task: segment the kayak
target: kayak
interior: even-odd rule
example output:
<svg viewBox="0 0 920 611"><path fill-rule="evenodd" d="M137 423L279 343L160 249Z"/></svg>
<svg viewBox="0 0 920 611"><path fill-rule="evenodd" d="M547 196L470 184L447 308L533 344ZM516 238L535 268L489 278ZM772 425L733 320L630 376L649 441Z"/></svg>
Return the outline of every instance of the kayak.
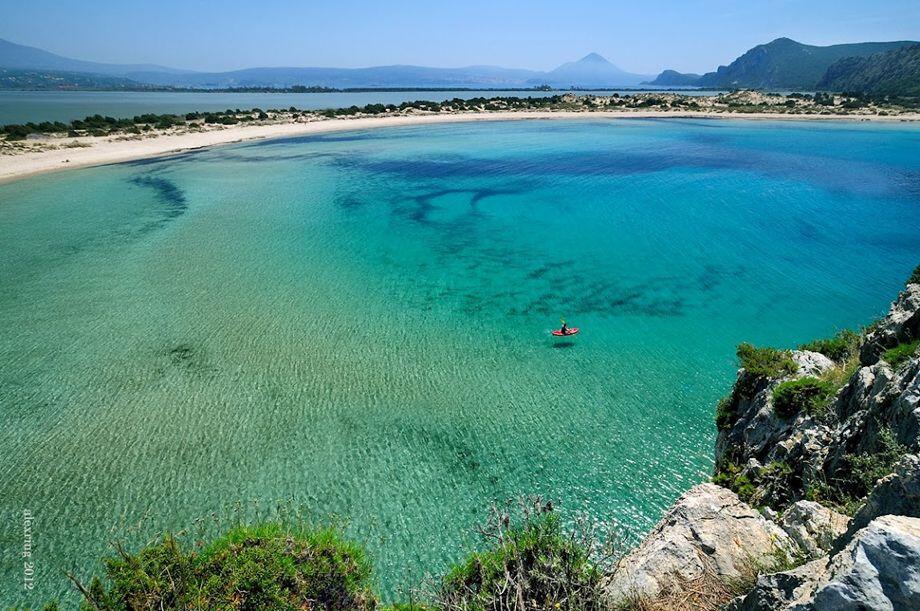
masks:
<svg viewBox="0 0 920 611"><path fill-rule="evenodd" d="M581 330L577 327L573 327L568 329L564 334L562 330L554 330L551 332L553 336L560 337L566 337L575 335Z"/></svg>

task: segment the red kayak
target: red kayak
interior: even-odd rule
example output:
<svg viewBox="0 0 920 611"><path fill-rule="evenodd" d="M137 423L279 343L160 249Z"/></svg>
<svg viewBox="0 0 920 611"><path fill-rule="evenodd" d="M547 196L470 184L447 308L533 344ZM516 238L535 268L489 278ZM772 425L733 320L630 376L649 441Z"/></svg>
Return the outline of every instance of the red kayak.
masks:
<svg viewBox="0 0 920 611"><path fill-rule="evenodd" d="M561 329L557 330L554 330L551 332L553 336L560 337L566 337L576 335L580 330L577 326L572 328L568 328L564 333Z"/></svg>

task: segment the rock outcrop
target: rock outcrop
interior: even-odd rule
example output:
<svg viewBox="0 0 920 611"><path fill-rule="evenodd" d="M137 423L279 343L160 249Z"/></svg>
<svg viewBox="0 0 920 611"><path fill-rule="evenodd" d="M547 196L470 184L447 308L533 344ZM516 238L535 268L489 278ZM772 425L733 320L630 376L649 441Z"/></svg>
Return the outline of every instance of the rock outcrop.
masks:
<svg viewBox="0 0 920 611"><path fill-rule="evenodd" d="M760 376L741 369L730 397L719 409L715 481L737 492L712 484L698 485L680 498L638 548L621 560L605 587L612 605L645 600L653 605L688 599L674 594L700 591L702 583L723 583L719 598L708 598L706 606L716 608L738 594L728 607L735 610L814 609L920 609L920 353L886 361L886 350L920 337L920 285L911 283L893 304L887 316L865 335L847 363L835 363L820 353L801 350L778 354L780 366L759 368ZM784 382L808 377L833 389L822 397L821 409L785 409L781 415L774 407L774 390ZM746 593L741 585L758 573L756 585ZM852 519L836 510L845 507L856 513ZM776 378L762 373L776 371Z"/></svg>
<svg viewBox="0 0 920 611"><path fill-rule="evenodd" d="M729 608L736 611L814 610L818 611L859 610L892 610L920 608L920 518L888 515L877 518L855 533L847 545L829 559L821 558L793 570L759 577L752 591L732 603Z"/></svg>
<svg viewBox="0 0 920 611"><path fill-rule="evenodd" d="M800 554L810 558L817 558L831 551L834 542L846 531L850 519L846 516L812 501L798 501L783 512L779 519L779 525L792 539L797 545Z"/></svg>
<svg viewBox="0 0 920 611"><path fill-rule="evenodd" d="M860 351L861 362L865 365L872 365L876 363L884 351L902 342L910 341L920 338L920 284L908 284L906 288L892 305L888 315L884 318L868 333Z"/></svg>
<svg viewBox="0 0 920 611"><path fill-rule="evenodd" d="M683 495L648 536L642 545L620 561L605 587L612 604L638 599L653 599L663 592L713 576L720 580L739 580L749 578L759 570L770 569L787 562L798 553L797 545L783 529L740 500L735 493L714 484L699 484Z"/></svg>
<svg viewBox="0 0 920 611"><path fill-rule="evenodd" d="M840 499L849 495L857 499L867 493L872 484L854 473L857 465L868 462L866 458L899 450L903 453L920 451L920 358L915 355L896 368L874 355L872 364L858 366L855 372L836 392L821 415L801 412L785 418L777 414L773 405L773 392L781 382L806 376L820 377L835 365L823 356L808 351L791 351L791 355L799 370L794 375L776 378L755 378L741 369L728 409L736 416L731 425L720 430L716 444L716 471L734 469L755 485L754 499L761 504L786 506L822 490ZM920 285L911 283L892 306L890 312L866 337L860 349L862 363L866 361L867 345L888 347L912 337L920 320ZM770 477L762 477L765 470Z"/></svg>
<svg viewBox="0 0 920 611"><path fill-rule="evenodd" d="M871 520L884 515L901 515L920 518L920 456L913 454L904 457L896 467L893 473L879 481L867 497L866 502L855 515L848 530L848 536L869 524Z"/></svg>

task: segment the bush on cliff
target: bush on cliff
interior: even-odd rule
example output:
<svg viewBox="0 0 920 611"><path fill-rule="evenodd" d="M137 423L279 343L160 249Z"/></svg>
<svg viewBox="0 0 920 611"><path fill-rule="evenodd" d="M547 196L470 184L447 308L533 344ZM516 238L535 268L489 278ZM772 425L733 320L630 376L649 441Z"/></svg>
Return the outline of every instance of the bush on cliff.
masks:
<svg viewBox="0 0 920 611"><path fill-rule="evenodd" d="M542 609L592 610L602 608L602 571L591 555L592 543L564 529L559 515L548 506L538 504L517 516L495 511L489 525L481 531L484 539L490 542L490 548L472 554L465 560L452 568L442 580L437 592L438 607L449 610Z"/></svg>
<svg viewBox="0 0 920 611"><path fill-rule="evenodd" d="M742 473L742 467L732 462L724 462L726 463L716 465L716 471L712 478L713 483L733 491L737 494L742 501L746 502L750 502L753 498L756 492L756 486L746 474Z"/></svg>
<svg viewBox="0 0 920 611"><path fill-rule="evenodd" d="M906 454L907 449L898 442L890 428L883 428L879 430L872 452L848 456L853 493L856 498L861 498L871 491L877 480L893 472L895 464Z"/></svg>
<svg viewBox="0 0 920 611"><path fill-rule="evenodd" d="M199 551L184 549L178 539L170 535L132 554L118 546L118 556L104 559L106 580L95 578L89 588L80 586L85 598L83 608L103 611L177 609L272 609L293 611L308 608L335 610L373 609L378 603L371 590L371 568L361 548L343 539L337 530L330 528L288 528L275 522L255 526L240 526Z"/></svg>
<svg viewBox="0 0 920 611"><path fill-rule="evenodd" d="M730 395L722 398L717 402L715 417L715 422L718 430L726 430L732 427L738 419L738 415L734 393Z"/></svg>
<svg viewBox="0 0 920 611"><path fill-rule="evenodd" d="M854 515L862 504L862 499L872 490L879 479L893 472L895 466L907 452L907 448L900 444L890 428L883 427L878 430L877 435L870 449L861 453L849 453L844 456L843 465L827 482L813 482L805 492L805 498L830 506L848 515Z"/></svg>
<svg viewBox="0 0 920 611"><path fill-rule="evenodd" d="M920 284L920 265L918 265L913 271L911 275L907 280L905 284Z"/></svg>
<svg viewBox="0 0 920 611"><path fill-rule="evenodd" d="M778 385L773 391L773 408L777 415L783 418L790 418L801 412L814 416L822 416L827 408L827 401L833 394L835 390L834 385L829 382L812 377L806 377L784 382Z"/></svg>
<svg viewBox="0 0 920 611"><path fill-rule="evenodd" d="M821 353L836 362L841 363L858 354L860 338L860 334L848 329L843 329L836 334L831 338L815 340L801 345L799 349Z"/></svg>
<svg viewBox="0 0 920 611"><path fill-rule="evenodd" d="M896 368L909 359L916 353L920 347L920 340L915 340L914 342L902 343L884 352L881 358L894 368Z"/></svg>
<svg viewBox="0 0 920 611"><path fill-rule="evenodd" d="M741 366L747 374L759 378L778 378L794 374L797 370L797 366L788 350L779 350L767 347L759 348L747 343L741 343L737 349L737 356Z"/></svg>

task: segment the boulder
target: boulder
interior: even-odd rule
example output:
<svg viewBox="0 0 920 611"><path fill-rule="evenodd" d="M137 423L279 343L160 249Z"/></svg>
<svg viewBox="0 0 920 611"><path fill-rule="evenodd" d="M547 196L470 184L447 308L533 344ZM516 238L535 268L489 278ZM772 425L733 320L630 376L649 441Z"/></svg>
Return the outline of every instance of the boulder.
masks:
<svg viewBox="0 0 920 611"><path fill-rule="evenodd" d="M824 582L816 589L812 608L819 611L831 611L871 609L920 609L920 518L888 515L875 519L865 528L857 532L847 547L831 558Z"/></svg>
<svg viewBox="0 0 920 611"><path fill-rule="evenodd" d="M845 547L830 558L821 557L793 570L767 575L761 575L752 591L733 601L728 608L737 611L811 610L818 611L920 609L920 518L888 515L875 519L865 528L859 530Z"/></svg>
<svg viewBox="0 0 920 611"><path fill-rule="evenodd" d="M780 526L793 540L807 557L814 558L827 554L831 549L835 540L846 531L849 521L848 517L812 501L801 500L796 502L784 511L779 520Z"/></svg>
<svg viewBox="0 0 920 611"><path fill-rule="evenodd" d="M613 606L635 599L653 599L663 592L679 589L684 585L711 576L721 582L740 580L751 576L758 570L774 568L800 553L797 547L786 532L738 498L736 494L722 487L708 483L695 486L677 501L639 547L620 561L604 587Z"/></svg>
<svg viewBox="0 0 920 611"><path fill-rule="evenodd" d="M826 574L828 562L827 556L823 556L791 570L777 573L760 575L753 590L747 594L738 597L727 606L727 611L772 611L780 609L806 608L813 598L821 578Z"/></svg>
<svg viewBox="0 0 920 611"><path fill-rule="evenodd" d="M798 365L798 371L796 377L812 376L817 377L834 367L834 362L823 354L817 352L805 350L795 350L791 353L793 361Z"/></svg>

